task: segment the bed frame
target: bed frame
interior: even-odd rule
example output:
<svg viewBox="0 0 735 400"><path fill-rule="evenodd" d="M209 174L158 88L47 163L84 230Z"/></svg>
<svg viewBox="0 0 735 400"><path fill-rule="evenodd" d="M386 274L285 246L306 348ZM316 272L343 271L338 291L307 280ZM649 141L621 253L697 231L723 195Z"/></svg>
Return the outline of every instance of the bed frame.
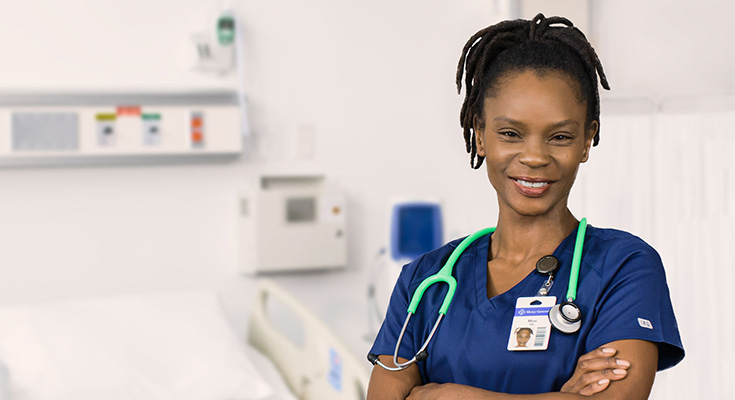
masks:
<svg viewBox="0 0 735 400"><path fill-rule="evenodd" d="M263 279L258 284L256 297L250 317L248 339L250 343L272 361L281 374L294 395L301 400L362 400L366 398L368 378L368 370L340 340L312 313L281 288L269 280ZM267 302L271 295L288 308L290 312L298 317L303 327L303 345L299 346L276 328L268 314Z"/></svg>

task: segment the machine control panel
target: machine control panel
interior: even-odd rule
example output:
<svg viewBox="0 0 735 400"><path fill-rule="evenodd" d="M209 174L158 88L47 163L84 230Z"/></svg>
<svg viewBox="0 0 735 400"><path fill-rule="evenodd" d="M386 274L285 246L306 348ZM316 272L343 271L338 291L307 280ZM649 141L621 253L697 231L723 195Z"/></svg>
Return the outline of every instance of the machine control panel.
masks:
<svg viewBox="0 0 735 400"><path fill-rule="evenodd" d="M144 160L158 157L170 160L174 156L190 157L215 156L238 157L242 151L241 109L233 93L197 94L181 93L164 95L77 95L49 97L43 96L0 96L0 166L10 165L63 164L92 159L101 164L127 158L138 160Z"/></svg>

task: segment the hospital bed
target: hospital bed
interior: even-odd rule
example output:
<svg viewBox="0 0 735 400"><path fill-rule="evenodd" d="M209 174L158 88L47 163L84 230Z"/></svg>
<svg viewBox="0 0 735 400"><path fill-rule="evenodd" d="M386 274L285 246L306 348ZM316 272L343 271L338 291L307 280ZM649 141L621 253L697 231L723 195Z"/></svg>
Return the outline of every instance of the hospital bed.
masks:
<svg viewBox="0 0 735 400"><path fill-rule="evenodd" d="M132 400L136 399L155 400L173 399L182 400L357 400L365 398L369 371L322 322L279 286L268 280L258 281L249 319L246 344L238 336L222 311L221 299L215 291L187 291L139 294L0 308L0 400ZM286 307L290 316L298 317L303 337L300 343L296 343L274 323L271 304L275 300Z"/></svg>

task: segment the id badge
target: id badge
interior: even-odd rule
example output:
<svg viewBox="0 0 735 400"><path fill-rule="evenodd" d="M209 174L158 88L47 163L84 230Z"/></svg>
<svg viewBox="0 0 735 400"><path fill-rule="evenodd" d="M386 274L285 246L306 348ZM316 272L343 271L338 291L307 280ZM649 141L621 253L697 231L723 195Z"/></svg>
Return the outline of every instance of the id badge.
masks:
<svg viewBox="0 0 735 400"><path fill-rule="evenodd" d="M548 312L556 303L556 296L537 296L535 297L522 297L517 299L515 310L507 347L508 351L519 351L546 350L548 346L551 329L551 323L548 317Z"/></svg>

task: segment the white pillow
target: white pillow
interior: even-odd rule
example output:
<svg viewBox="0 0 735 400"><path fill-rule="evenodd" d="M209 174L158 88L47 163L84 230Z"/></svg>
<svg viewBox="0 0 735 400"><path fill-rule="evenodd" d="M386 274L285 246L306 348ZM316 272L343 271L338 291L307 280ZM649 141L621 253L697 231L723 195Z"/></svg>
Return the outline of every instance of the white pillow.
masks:
<svg viewBox="0 0 735 400"><path fill-rule="evenodd" d="M0 310L0 360L7 368L12 400L123 400L144 399L239 400L260 399L270 395L272 390L248 359L244 348L225 319L214 293L204 292L152 294L75 301L29 307L13 307Z"/></svg>

